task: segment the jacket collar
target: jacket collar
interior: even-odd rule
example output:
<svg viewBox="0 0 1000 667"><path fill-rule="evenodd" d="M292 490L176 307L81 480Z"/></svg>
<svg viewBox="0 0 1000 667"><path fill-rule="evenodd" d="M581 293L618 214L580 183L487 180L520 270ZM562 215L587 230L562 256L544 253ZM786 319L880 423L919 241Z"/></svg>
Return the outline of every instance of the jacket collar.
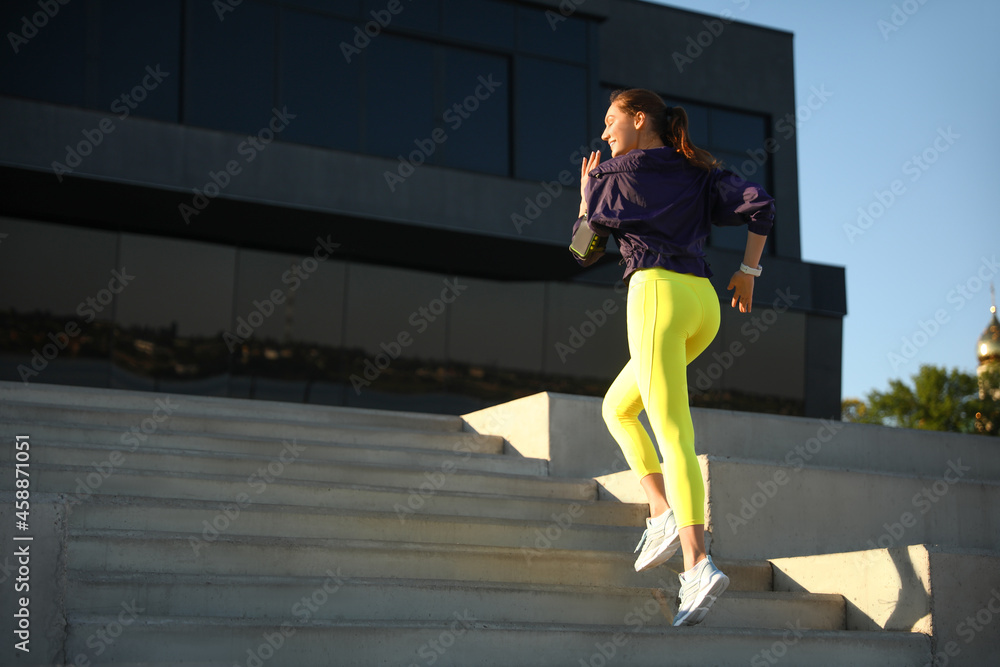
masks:
<svg viewBox="0 0 1000 667"><path fill-rule="evenodd" d="M632 172L672 170L688 166L687 159L672 147L658 147L649 149L635 149L624 155L614 157L602 163L589 173L593 174L624 173Z"/></svg>

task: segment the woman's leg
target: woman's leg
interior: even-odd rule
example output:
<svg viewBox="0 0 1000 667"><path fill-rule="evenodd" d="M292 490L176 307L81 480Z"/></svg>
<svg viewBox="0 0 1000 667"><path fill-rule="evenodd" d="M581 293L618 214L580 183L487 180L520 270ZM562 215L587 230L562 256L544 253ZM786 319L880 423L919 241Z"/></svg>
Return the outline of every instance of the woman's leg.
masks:
<svg viewBox="0 0 1000 667"><path fill-rule="evenodd" d="M638 476L650 507L650 517L657 517L664 513L669 507L659 460L656 450L648 434L637 418L644 408L636 380L636 369L631 360L623 369L609 389L602 404L602 415L612 436L620 446L631 469Z"/></svg>
<svg viewBox="0 0 1000 667"><path fill-rule="evenodd" d="M718 297L707 280L663 271L661 279L644 279L630 287L628 307L629 341L632 361L636 365L638 390L663 455L666 478L685 556L685 568L689 569L704 558L704 486L701 471L694 448L694 435L687 389L686 369L688 362L702 352L716 335L719 325Z"/></svg>

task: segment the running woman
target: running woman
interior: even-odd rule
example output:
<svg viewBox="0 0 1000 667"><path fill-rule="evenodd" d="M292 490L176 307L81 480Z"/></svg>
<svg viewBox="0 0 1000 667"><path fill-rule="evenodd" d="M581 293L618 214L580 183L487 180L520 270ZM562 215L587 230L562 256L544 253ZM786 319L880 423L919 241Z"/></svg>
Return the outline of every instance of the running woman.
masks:
<svg viewBox="0 0 1000 667"><path fill-rule="evenodd" d="M720 301L708 278L713 275L703 255L712 224L723 226L747 225L748 236L742 265L731 277L727 290L733 290L731 305L742 313L751 312L755 276L761 275L760 258L775 215L773 199L762 187L723 169L710 153L691 144L687 115L682 107L668 107L656 93L642 89L616 90L611 96L602 139L610 145L612 158L602 164L599 151L583 158L581 170L581 206L573 233L585 222L600 236L613 236L622 253L628 287L627 330L630 359L609 389L602 405L603 418L647 496L651 514L637 549L636 572L664 564L681 547L685 571L680 574L680 603L674 626L698 624L730 582L706 554L704 540L704 484L695 450L685 368L714 340L720 325ZM644 408L664 458L663 469L650 437L637 418Z"/></svg>

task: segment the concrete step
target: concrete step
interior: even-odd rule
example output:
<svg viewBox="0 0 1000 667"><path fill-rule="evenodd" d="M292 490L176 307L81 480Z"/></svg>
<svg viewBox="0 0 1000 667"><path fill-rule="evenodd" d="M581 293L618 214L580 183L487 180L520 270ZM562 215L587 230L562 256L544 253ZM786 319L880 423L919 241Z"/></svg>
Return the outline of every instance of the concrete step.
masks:
<svg viewBox="0 0 1000 667"><path fill-rule="evenodd" d="M160 573L259 576L324 576L328 570L352 577L384 577L393 575L408 579L446 579L458 582L485 582L575 586L676 587L676 572L683 567L680 555L660 567L638 573L634 571L634 557L630 549L617 552L591 550L535 549L454 544L431 544L366 540L241 536L225 534L208 543L190 535L147 531L69 530L66 562L71 569L116 573ZM717 561L718 566L731 578L731 591L770 591L772 580L771 565L765 561Z"/></svg>
<svg viewBox="0 0 1000 667"><path fill-rule="evenodd" d="M219 534L300 538L330 538L454 544L469 544L538 550L557 546L562 549L601 550L630 553L642 535L642 528L586 524L568 507L541 520L443 516L422 513L401 517L395 512L336 510L277 505L256 505L239 508L201 501L164 500L119 496L96 496L73 509L67 520L68 527L79 530L163 531L200 537L206 548Z"/></svg>
<svg viewBox="0 0 1000 667"><path fill-rule="evenodd" d="M310 458L334 461L350 461L360 463L391 463L395 465L437 469L453 465L458 469L528 475L548 475L548 461L496 453L502 449L502 441L456 437L439 438L418 442L424 438L419 436L406 442L428 445L421 450L408 446L388 446L371 442L348 444L339 442L296 440L295 442L308 448ZM27 432L48 447L85 445L107 447L120 450L123 454L148 448L152 449L188 451L192 450L230 454L273 457L280 454L289 440L243 436L161 433L133 437L131 433L124 436L122 430L60 425L31 425ZM25 426L0 421L0 438L13 439L14 435L26 433ZM368 440L377 441L377 436L372 435Z"/></svg>
<svg viewBox="0 0 1000 667"><path fill-rule="evenodd" d="M331 510L363 510L393 513L401 522L423 514L549 521L552 516L574 512L581 523L614 526L643 526L649 510L645 505L604 501L571 501L531 497L461 493L439 488L404 489L352 484L335 484L319 481L292 481L276 475L268 482L235 476L134 470L122 467L100 474L93 466L83 467L46 465L31 467L32 493L66 493L68 502L77 505L96 495L210 501L231 509L252 506L286 505ZM0 466L0 492L13 490L14 480L9 463Z"/></svg>
<svg viewBox="0 0 1000 667"><path fill-rule="evenodd" d="M961 459L946 465L933 476L898 475L833 469L814 466L792 467L750 460L701 456L708 506L706 527L713 535L713 553L736 558L765 558L840 553L905 545L930 544L1000 551L1000 483L970 480L972 471Z"/></svg>
<svg viewBox="0 0 1000 667"><path fill-rule="evenodd" d="M306 613L315 620L450 621L455 610L471 609L479 621L494 622L546 623L555 619L567 624L670 626L676 610L676 579L670 576L671 588L616 588L585 586L546 586L424 580L346 578L334 570L324 577L258 577L187 575L114 574L71 571L66 611L78 614L106 614L120 607L122 601L133 601L149 616L182 616L194 614L206 617L276 619L302 618ZM731 591L720 597L703 627L784 628L790 623L801 629L844 630L844 599L838 595Z"/></svg>
<svg viewBox="0 0 1000 667"><path fill-rule="evenodd" d="M700 452L716 456L764 461L792 467L808 465L830 468L924 477L937 475L953 461L959 459L972 468L967 475L969 479L1000 482L1000 458L997 454L995 438L979 435L927 431L790 416L694 408L692 412Z"/></svg>
<svg viewBox="0 0 1000 667"><path fill-rule="evenodd" d="M197 415L239 419L244 418L324 424L439 431L461 431L464 423L459 416L315 405L264 400L242 399L100 388L76 387L35 383L27 386L20 382L1 381L0 386L0 404L10 404L23 409L27 405L101 409L107 411L137 411L149 415L158 404L158 400L167 405L176 407L176 415Z"/></svg>
<svg viewBox="0 0 1000 667"><path fill-rule="evenodd" d="M148 410L109 410L102 408L84 408L72 406L53 406L0 403L0 423L3 435L25 433L42 438L50 437L44 426L69 426L81 435L70 440L92 442L94 437L107 441L108 435L100 430L116 432L112 440L127 446L145 444L151 434L168 434L173 437L189 435L222 435L289 440L357 445L374 445L499 454L503 452L503 437L460 432L391 428L383 425L325 424L287 421L256 416L234 417L153 413ZM58 436L50 439L66 439Z"/></svg>
<svg viewBox="0 0 1000 667"><path fill-rule="evenodd" d="M124 608L113 616L69 615L66 656L93 656L97 648L104 649L101 664L141 664L145 667L185 664L284 667L393 665L567 667L619 664L633 667L774 664L778 655L784 664L817 667L908 667L927 664L931 654L929 638L920 634L829 631L724 629L703 627L678 628L553 624L491 623L475 620L475 609L455 610L455 620L443 622L348 622L288 619L285 626L248 619L169 618L145 616ZM109 643L100 639L100 632L118 624L120 635ZM159 647L153 656L151 646Z"/></svg>
<svg viewBox="0 0 1000 667"><path fill-rule="evenodd" d="M81 467L120 466L134 470L171 472L192 469L204 474L230 475L262 482L279 474L283 480L313 481L334 484L375 485L405 489L419 489L421 485L456 492L577 500L592 500L597 498L597 485L595 481L458 470L454 461L445 460L439 469L408 467L401 467L389 458L380 464L322 460L311 457L315 446L287 442L272 457L145 447L126 454L113 448L81 445L36 447L31 458L34 466L49 464Z"/></svg>
<svg viewBox="0 0 1000 667"><path fill-rule="evenodd" d="M1000 462L994 437L987 436L906 429L807 418L714 409L692 408L697 453L722 458L753 460L791 468L812 467L926 477L936 476L953 461L959 460L972 469L966 474L969 480L1000 482ZM467 430L505 436L509 449L525 456L548 459L550 472L555 476L594 477L621 470L609 453L619 450L601 416L601 398L543 392L464 415Z"/></svg>

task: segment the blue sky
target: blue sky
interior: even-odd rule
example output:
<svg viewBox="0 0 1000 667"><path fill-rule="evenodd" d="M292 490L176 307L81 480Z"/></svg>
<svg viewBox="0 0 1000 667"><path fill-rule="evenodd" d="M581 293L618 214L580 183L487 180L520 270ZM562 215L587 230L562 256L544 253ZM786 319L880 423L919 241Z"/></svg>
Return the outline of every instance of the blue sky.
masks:
<svg viewBox="0 0 1000 667"><path fill-rule="evenodd" d="M844 323L842 396L865 397L870 390L885 390L893 377L909 381L923 363L975 373L975 343L990 321L990 280L1000 283L1000 213L998 209L1000 165L1000 43L995 34L1000 22L1000 3L968 0L842 0L836 3L813 0L669 0L662 4L734 19L794 33L796 105L805 104L811 88L824 86L833 96L798 129L798 158L803 260L846 267L848 310ZM859 219L859 207L872 217Z"/></svg>

